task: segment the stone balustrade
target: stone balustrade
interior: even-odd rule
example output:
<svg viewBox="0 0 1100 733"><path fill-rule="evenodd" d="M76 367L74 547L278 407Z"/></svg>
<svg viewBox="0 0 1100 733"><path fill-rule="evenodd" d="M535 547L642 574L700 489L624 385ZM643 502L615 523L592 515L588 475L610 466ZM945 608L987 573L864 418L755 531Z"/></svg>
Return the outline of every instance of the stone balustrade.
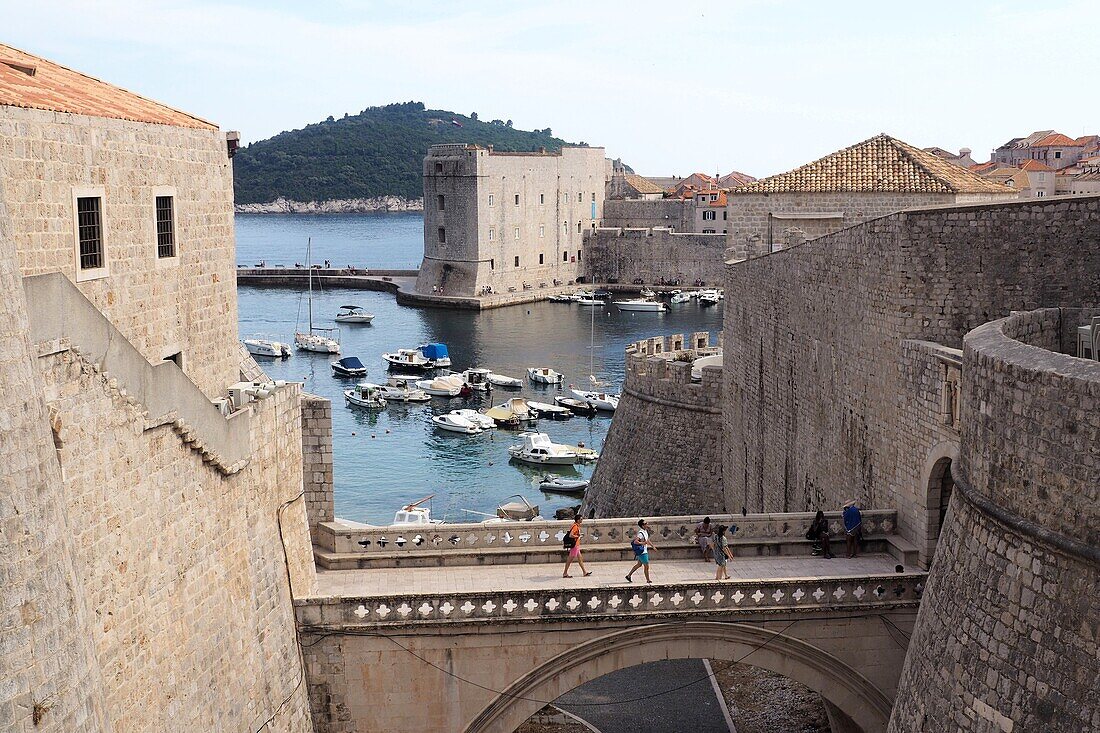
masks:
<svg viewBox="0 0 1100 733"><path fill-rule="evenodd" d="M786 579L770 581L701 582L647 585L643 587L605 587L568 590L558 589L430 593L363 597L320 597L294 601L300 627L305 631L399 625L522 621L535 619L547 621L647 616L674 617L720 613L801 612L832 612L840 614L853 610L917 607L924 589L924 572L855 577Z"/></svg>
<svg viewBox="0 0 1100 733"><path fill-rule="evenodd" d="M481 553L480 563L493 564L492 553L505 552L522 553L541 548L561 550L564 533L572 526L570 521L510 521L497 523L445 524L425 526L349 527L338 522L321 522L313 538L319 548L331 553L354 554L364 556L441 555L470 551ZM786 514L711 515L712 526L723 524L738 527L730 536L731 544L767 541L805 542L805 533L814 517L814 513L784 513ZM607 547L626 549L637 530L637 518L586 519L582 525L585 550ZM646 519L651 538L656 545L681 543L690 546L694 541L694 529L703 516L667 516ZM880 537L895 534L897 511L892 510L867 510L862 513L865 537ZM825 514L835 537L841 531L841 517L839 511Z"/></svg>

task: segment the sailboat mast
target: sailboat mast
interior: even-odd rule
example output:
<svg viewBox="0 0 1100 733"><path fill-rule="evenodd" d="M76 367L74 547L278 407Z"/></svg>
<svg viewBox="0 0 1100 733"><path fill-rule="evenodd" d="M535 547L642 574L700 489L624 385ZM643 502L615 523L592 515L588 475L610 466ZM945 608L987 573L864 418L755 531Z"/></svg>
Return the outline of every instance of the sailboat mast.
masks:
<svg viewBox="0 0 1100 733"><path fill-rule="evenodd" d="M307 239L307 261L309 292L308 311L309 327L309 331L312 335L313 330L312 319L312 275L311 252L311 237Z"/></svg>

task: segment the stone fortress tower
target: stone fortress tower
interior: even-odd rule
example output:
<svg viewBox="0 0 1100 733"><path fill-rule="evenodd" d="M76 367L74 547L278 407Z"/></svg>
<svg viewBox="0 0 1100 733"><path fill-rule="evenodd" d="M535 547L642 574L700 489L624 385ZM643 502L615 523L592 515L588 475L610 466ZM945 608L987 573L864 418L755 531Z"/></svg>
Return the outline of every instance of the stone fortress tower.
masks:
<svg viewBox="0 0 1100 733"><path fill-rule="evenodd" d="M314 580L303 492L300 386L269 384L263 399L223 410L216 403L243 374L259 372L237 343L230 147L218 126L10 47L0 45L0 285L5 293L0 312L0 610L0 729L46 731L309 731L311 727L291 603L291 590L308 593Z"/></svg>
<svg viewBox="0 0 1100 733"><path fill-rule="evenodd" d="M610 168L603 148L567 147L556 153L498 152L474 145L432 145L424 161L424 254L415 289L425 295L479 296L491 290L496 293L517 292L573 283L584 270L583 233L599 226Z"/></svg>

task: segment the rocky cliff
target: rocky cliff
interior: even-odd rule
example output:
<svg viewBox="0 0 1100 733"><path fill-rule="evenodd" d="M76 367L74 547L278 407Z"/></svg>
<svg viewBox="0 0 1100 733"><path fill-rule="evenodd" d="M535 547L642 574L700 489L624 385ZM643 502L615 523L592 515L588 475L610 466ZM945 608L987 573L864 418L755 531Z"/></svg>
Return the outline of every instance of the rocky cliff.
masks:
<svg viewBox="0 0 1100 733"><path fill-rule="evenodd" d="M315 201L295 201L280 197L270 202L262 203L236 204L235 209L237 213L267 214L276 213L303 213L312 214L345 213L402 212L416 212L423 211L423 198L409 199L398 196L381 196L372 198L361 198Z"/></svg>

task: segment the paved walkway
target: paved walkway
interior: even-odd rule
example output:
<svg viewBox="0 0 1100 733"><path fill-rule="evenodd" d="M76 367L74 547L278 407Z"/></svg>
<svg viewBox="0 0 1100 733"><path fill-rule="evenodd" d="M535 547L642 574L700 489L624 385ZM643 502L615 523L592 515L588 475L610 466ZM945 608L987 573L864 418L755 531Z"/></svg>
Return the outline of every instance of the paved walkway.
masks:
<svg viewBox="0 0 1100 733"><path fill-rule="evenodd" d="M626 561L585 563L593 575L583 578L576 564L570 569L571 579L560 577L564 564L526 564L417 568L390 568L318 571L318 595L348 597L451 592L464 593L619 586L628 586L624 576L634 563ZM739 581L855 576L893 573L897 562L892 556L882 553L862 555L854 559L789 556L736 558L727 565L732 580ZM661 560L659 550L651 553L651 577L655 583L696 583L714 579L714 562L698 560ZM634 574L634 585L645 585L644 573L640 570Z"/></svg>

